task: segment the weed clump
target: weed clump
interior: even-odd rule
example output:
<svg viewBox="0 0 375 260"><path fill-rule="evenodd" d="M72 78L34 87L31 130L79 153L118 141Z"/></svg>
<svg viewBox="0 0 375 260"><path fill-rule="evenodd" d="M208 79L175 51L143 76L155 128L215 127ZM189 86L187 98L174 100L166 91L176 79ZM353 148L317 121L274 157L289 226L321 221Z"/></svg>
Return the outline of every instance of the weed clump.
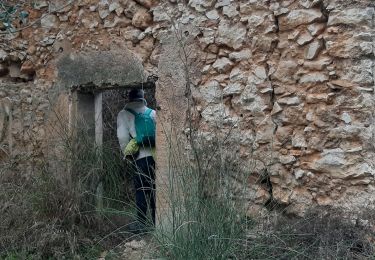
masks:
<svg viewBox="0 0 375 260"><path fill-rule="evenodd" d="M121 158L115 156L117 151L113 147L104 145L100 150L81 132L82 136L76 136L79 140L66 137L62 143L61 152L58 157L45 161L35 168L32 175L27 175L15 170L11 166L2 168L0 173L0 259L72 259L77 256L86 259L94 259L105 250L119 244L130 235L123 233L121 227L129 222L129 217L132 213L132 205L125 191L127 178L123 174L128 171ZM56 174L56 168L63 172L72 178L67 180L66 176ZM99 182L102 186L102 192L98 194Z"/></svg>
<svg viewBox="0 0 375 260"><path fill-rule="evenodd" d="M369 227L357 224L359 222L353 222L347 213L336 209L318 207L308 211L304 217L289 217L281 215L277 216L271 221L265 222L261 229L253 233L251 237L244 246L243 252L247 252L241 257L255 259L373 259L375 252L374 244L370 240L374 238L374 233Z"/></svg>
<svg viewBox="0 0 375 260"><path fill-rule="evenodd" d="M221 143L215 141L208 145L202 140L195 143L195 150L188 153L174 147L169 160L170 171L167 175L167 185L162 185L164 190L157 186L159 197L164 196L168 204L168 208L157 212L159 216L159 223L152 235L158 251L162 257L169 259L236 259L240 252L241 244L246 238L246 231L252 227L254 222L247 218L245 212L248 205L242 200L236 200L235 197L242 197L246 191L246 186L237 187L233 179L240 180L246 180L249 172L237 164L233 156L225 153L220 155L218 147Z"/></svg>

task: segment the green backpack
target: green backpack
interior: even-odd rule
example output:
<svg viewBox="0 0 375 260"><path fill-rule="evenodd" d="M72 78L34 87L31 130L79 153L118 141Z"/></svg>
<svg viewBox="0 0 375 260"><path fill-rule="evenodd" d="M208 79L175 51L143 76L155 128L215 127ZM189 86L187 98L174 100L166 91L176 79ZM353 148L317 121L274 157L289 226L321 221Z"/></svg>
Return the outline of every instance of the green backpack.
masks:
<svg viewBox="0 0 375 260"><path fill-rule="evenodd" d="M151 114L153 110L149 108L147 108L144 113L138 113L130 109L126 109L126 110L134 115L135 119L135 123L136 135L135 139L137 143L141 146L154 147L155 145L155 134L156 128L154 120L151 116Z"/></svg>

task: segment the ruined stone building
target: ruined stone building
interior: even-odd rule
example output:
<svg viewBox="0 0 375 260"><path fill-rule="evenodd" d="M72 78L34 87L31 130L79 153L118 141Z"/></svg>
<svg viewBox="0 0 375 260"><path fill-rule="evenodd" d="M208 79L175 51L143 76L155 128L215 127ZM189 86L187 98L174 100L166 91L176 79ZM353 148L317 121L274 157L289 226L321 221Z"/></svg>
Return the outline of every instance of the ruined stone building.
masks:
<svg viewBox="0 0 375 260"><path fill-rule="evenodd" d="M258 210L272 199L292 213L303 213L307 208L318 205L330 205L348 208L361 208L373 206L375 164L374 131L375 2L370 0L162 0L40 0L23 2L19 9L28 14L10 20L12 25L1 23L0 74L0 162L12 164L14 171L31 173L53 145L54 133L51 129L56 119L50 111L58 111L72 120L72 115L89 116L100 112L102 99L101 91L149 84L149 75L157 75L156 98L158 113L158 178L162 177L167 166L165 141L161 122L171 122L180 135L187 131L187 84L195 103L194 122L202 139L211 140L219 132L231 132L224 145L251 174L245 184L250 210ZM78 97L82 91L97 93L87 99ZM102 134L100 127L93 130L99 143Z"/></svg>

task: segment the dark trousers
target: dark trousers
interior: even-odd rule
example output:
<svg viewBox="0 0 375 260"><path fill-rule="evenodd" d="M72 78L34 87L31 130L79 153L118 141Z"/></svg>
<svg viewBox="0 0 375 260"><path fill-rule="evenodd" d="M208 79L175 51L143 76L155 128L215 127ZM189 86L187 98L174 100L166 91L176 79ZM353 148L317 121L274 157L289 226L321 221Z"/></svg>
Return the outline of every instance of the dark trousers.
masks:
<svg viewBox="0 0 375 260"><path fill-rule="evenodd" d="M149 209L150 207L152 220L153 224L155 224L155 211L156 207L155 188L155 162L152 156L147 157L135 161L137 169L136 173L134 177L134 184L136 192L136 197L137 215L138 221L142 222L143 224L147 223L146 219L148 207Z"/></svg>

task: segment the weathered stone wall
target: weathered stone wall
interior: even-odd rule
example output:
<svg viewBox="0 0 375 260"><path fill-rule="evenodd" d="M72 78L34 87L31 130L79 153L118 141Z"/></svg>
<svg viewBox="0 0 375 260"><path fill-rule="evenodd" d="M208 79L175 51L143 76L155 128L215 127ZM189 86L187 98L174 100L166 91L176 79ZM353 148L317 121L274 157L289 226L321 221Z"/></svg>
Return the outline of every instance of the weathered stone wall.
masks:
<svg viewBox="0 0 375 260"><path fill-rule="evenodd" d="M180 108L186 108L184 66L178 59L184 42L188 40L189 59L194 59L191 85L201 136L208 140L213 136L212 130L230 133L229 146L251 173L248 190L250 204L261 206L273 200L291 212L300 213L312 205L330 205L363 207L372 203L375 168L374 161L374 38L374 2L369 0L355 1L286 0L282 1L263 0L251 1L217 0L164 1L142 0L81 0L68 4L64 1L41 1L34 7L24 7L29 13L29 22L39 21L15 34L2 34L0 97L12 101L14 122L28 122L27 114L39 113L35 129L24 123L0 131L12 131L15 147L31 147L23 150L37 155L38 147L19 140L22 133L32 130L42 135L47 106L45 96L56 88L57 76L56 64L60 57L76 52L120 50L129 50L139 57L147 73L159 74L161 80L157 95L162 115L170 119L177 114L177 126L186 119ZM5 122L0 112L0 126L4 129ZM3 148L8 144L0 139ZM9 83L15 81L28 81L23 83Z"/></svg>

